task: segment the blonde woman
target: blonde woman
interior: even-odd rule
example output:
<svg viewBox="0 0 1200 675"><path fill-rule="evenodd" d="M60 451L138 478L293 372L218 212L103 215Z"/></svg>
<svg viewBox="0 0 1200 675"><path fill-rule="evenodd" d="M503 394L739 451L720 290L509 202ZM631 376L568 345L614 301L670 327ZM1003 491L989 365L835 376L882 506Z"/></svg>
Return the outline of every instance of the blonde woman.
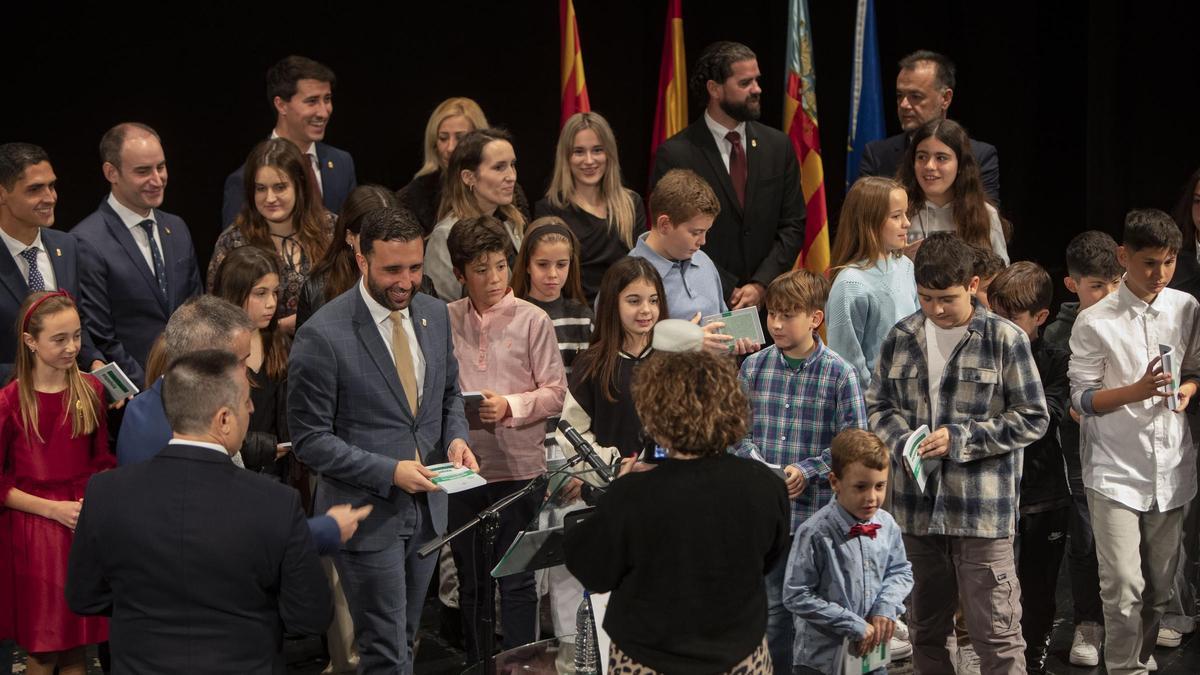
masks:
<svg viewBox="0 0 1200 675"><path fill-rule="evenodd" d="M536 203L534 217L555 216L565 221L581 244L581 283L589 303L594 301L605 271L629 252L639 234L646 230L646 215L641 196L623 187L616 139L608 122L600 114L587 112L572 115L564 125L559 137L551 182L545 198Z"/></svg>

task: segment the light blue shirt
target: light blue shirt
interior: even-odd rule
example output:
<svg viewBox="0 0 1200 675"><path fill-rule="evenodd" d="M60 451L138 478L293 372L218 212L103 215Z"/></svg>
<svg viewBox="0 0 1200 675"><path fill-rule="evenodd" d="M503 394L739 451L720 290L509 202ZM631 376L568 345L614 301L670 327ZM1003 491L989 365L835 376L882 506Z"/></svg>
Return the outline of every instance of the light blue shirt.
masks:
<svg viewBox="0 0 1200 675"><path fill-rule="evenodd" d="M656 270L662 279L669 312L668 318L690 320L699 312L704 317L725 312L728 308L724 299L720 277L715 264L703 251L697 251L690 259L677 261L667 259L652 249L646 242L649 232L639 236L635 246L629 255L647 260Z"/></svg>
<svg viewBox="0 0 1200 675"><path fill-rule="evenodd" d="M889 256L864 269L852 266L844 268L836 275L826 306L825 316L828 346L856 368L862 388L866 390L872 379L882 343L888 332L898 321L918 310L918 306L913 263L906 257Z"/></svg>
<svg viewBox="0 0 1200 675"><path fill-rule="evenodd" d="M913 588L912 568L907 559L899 527L889 513L880 510L867 522L880 525L873 538L864 535L849 537L850 528L859 522L834 499L798 527L789 557L783 590L783 604L794 615L795 631L793 663L825 673L840 672L843 639L859 640L866 636L867 616L881 616L894 621L903 610L903 602Z"/></svg>

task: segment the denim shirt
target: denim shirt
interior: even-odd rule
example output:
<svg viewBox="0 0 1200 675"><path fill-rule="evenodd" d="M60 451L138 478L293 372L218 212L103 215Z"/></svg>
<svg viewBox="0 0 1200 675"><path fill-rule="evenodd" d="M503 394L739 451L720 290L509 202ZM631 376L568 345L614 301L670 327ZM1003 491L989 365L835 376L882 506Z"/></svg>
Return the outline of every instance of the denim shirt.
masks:
<svg viewBox="0 0 1200 675"><path fill-rule="evenodd" d="M843 639L860 640L866 635L868 616L881 616L894 621L903 611L903 602L913 588L912 568L907 559L900 529L889 513L879 509L868 522L879 525L875 538L862 535L852 538L848 536L850 528L860 522L833 499L797 530L789 558L783 589L783 602L795 619L793 663L825 673L841 673Z"/></svg>

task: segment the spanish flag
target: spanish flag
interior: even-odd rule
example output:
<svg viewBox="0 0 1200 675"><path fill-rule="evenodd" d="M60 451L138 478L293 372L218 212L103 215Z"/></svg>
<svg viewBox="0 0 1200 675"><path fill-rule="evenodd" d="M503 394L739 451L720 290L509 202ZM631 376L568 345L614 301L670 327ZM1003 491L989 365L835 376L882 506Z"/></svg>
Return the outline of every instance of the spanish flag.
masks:
<svg viewBox="0 0 1200 675"><path fill-rule="evenodd" d="M801 185L807 211L805 241L795 265L816 273L824 273L830 262L830 249L823 169L820 151L812 44L807 0L789 0L789 27L786 53L788 58L785 88L784 111L784 130L791 140L800 164Z"/></svg>
<svg viewBox="0 0 1200 675"><path fill-rule="evenodd" d="M686 67L681 0L668 0L668 5L655 118L650 151L650 170L652 176L656 150L662 142L684 129L688 125Z"/></svg>
<svg viewBox="0 0 1200 675"><path fill-rule="evenodd" d="M561 111L560 128L572 114L591 111L586 86L576 16L572 0L560 0L561 88Z"/></svg>

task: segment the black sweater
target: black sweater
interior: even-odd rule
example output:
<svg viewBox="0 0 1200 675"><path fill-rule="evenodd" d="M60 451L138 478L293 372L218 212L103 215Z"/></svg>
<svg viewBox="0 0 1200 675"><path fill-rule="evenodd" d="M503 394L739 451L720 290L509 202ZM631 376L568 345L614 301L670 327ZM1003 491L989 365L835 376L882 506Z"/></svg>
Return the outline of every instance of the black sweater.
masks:
<svg viewBox="0 0 1200 675"><path fill-rule="evenodd" d="M755 650L765 637L767 606L763 576L788 551L790 514L784 483L761 463L723 454L691 460L668 460L648 472L630 474L614 482L590 517L567 533L564 543L567 568L587 589L598 592L612 591L603 625L615 644L637 662L663 673L724 673Z"/></svg>
<svg viewBox="0 0 1200 675"><path fill-rule="evenodd" d="M1064 418L1069 419L1070 387L1068 376L1069 352L1050 344L1043 338L1034 341L1031 346L1034 360L1039 372L1050 417L1048 429L1043 437L1025 448L1020 489L1020 510L1022 514L1039 512L1070 505L1070 499L1059 429Z"/></svg>

